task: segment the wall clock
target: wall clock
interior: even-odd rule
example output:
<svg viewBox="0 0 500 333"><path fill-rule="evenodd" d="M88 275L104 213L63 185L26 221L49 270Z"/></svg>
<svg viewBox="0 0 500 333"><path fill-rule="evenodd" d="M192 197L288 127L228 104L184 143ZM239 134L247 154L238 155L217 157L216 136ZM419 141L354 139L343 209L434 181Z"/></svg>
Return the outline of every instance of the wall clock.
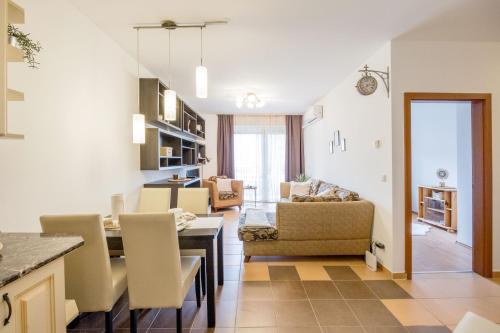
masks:
<svg viewBox="0 0 500 333"><path fill-rule="evenodd" d="M376 90L378 85L377 81L373 76L369 75L365 75L359 79L356 85L356 87L358 91L361 95L369 95L373 94Z"/></svg>

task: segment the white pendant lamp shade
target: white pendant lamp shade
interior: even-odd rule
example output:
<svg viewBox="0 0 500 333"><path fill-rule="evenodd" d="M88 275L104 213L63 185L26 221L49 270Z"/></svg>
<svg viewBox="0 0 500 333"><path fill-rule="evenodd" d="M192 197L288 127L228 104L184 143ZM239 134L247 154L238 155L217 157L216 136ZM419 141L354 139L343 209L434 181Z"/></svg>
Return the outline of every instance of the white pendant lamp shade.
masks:
<svg viewBox="0 0 500 333"><path fill-rule="evenodd" d="M142 114L133 114L133 143L136 144L144 144L145 142L145 116Z"/></svg>
<svg viewBox="0 0 500 333"><path fill-rule="evenodd" d="M207 68L201 65L196 67L196 96L199 98L207 98L208 94L208 77Z"/></svg>
<svg viewBox="0 0 500 333"><path fill-rule="evenodd" d="M170 89L165 91L165 97L164 95L165 101L165 107L164 114L165 120L170 121L175 121L176 119L176 92L173 90L171 90Z"/></svg>

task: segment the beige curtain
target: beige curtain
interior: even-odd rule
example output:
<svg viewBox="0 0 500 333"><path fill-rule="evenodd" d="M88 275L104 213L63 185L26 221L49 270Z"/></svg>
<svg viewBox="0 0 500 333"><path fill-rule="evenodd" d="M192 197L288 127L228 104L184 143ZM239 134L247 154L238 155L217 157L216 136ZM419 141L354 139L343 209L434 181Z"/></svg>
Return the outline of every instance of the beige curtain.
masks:
<svg viewBox="0 0 500 333"><path fill-rule="evenodd" d="M290 181L294 180L296 176L304 172L305 168L304 161L304 142L302 124L302 115L286 115L286 136L285 177L286 181Z"/></svg>
<svg viewBox="0 0 500 333"><path fill-rule="evenodd" d="M217 175L225 175L229 178L233 178L233 180L235 176L234 169L234 119L233 115L218 115L217 150Z"/></svg>

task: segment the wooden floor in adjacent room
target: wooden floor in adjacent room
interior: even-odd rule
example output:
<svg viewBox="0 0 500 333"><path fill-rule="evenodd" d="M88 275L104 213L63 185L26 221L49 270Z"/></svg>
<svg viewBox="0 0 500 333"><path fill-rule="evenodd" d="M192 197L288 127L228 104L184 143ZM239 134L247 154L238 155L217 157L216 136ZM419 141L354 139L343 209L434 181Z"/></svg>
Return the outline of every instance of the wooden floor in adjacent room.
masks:
<svg viewBox="0 0 500 333"><path fill-rule="evenodd" d="M412 236L413 246L413 272L446 272L450 271L455 272L472 271L472 248L456 242L457 234L449 232L440 228L428 225L432 228L425 236ZM415 214L413 222L426 225L428 224L416 221L416 216Z"/></svg>

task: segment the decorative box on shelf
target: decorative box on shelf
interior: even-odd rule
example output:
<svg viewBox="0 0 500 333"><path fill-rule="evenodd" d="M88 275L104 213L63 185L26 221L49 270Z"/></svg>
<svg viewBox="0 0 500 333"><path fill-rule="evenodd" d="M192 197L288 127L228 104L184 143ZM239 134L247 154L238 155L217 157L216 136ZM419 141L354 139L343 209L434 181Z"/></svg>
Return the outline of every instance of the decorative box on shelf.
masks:
<svg viewBox="0 0 500 333"><path fill-rule="evenodd" d="M161 147L160 150L160 155L163 156L168 157L172 157L173 155L173 148L171 147Z"/></svg>

